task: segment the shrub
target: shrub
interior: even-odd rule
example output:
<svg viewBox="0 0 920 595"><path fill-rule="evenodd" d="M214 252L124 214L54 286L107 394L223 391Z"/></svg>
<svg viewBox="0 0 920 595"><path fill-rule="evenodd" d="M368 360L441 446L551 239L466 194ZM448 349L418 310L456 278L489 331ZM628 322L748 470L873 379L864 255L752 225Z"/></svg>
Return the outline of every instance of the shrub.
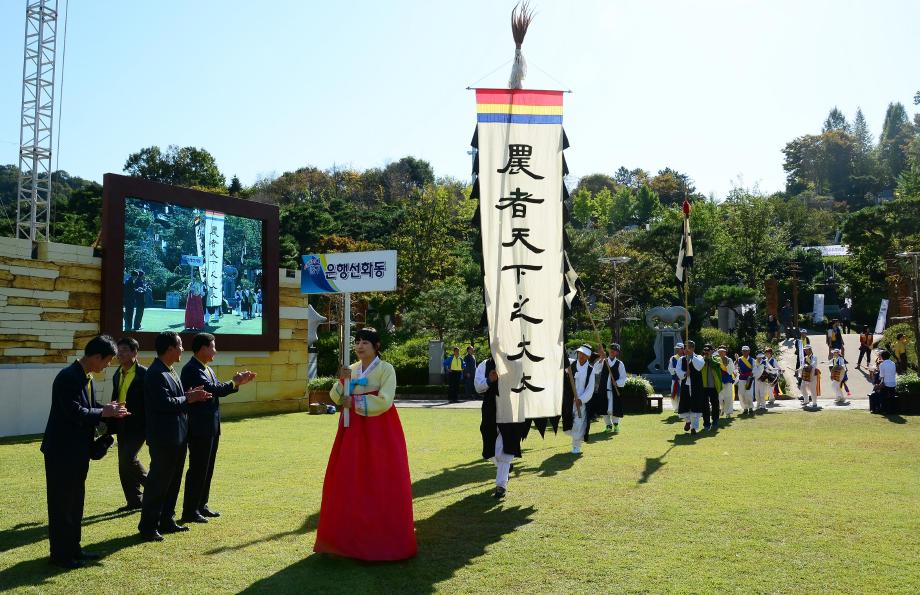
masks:
<svg viewBox="0 0 920 595"><path fill-rule="evenodd" d="M428 349L429 339L425 337L414 337L404 341L392 344L383 355L384 359L390 363L395 369L398 383L405 385L410 384L426 384L428 380Z"/></svg>
<svg viewBox="0 0 920 595"><path fill-rule="evenodd" d="M644 398L653 394L654 390L650 382L641 376L630 376L627 379L622 391L623 398Z"/></svg>
<svg viewBox="0 0 920 595"><path fill-rule="evenodd" d="M907 323L900 323L891 326L884 331L883 337L879 343L881 347L891 351L891 347L895 344L898 333L904 333L908 340L907 356L909 365L915 369L918 369L918 365L916 353L914 347L916 339L912 326Z"/></svg>
<svg viewBox="0 0 920 595"><path fill-rule="evenodd" d="M710 343L715 350L721 345L725 345L728 350L729 355L738 352L740 346L737 343L737 339L733 336L716 328L703 328L699 333L699 338L697 342L697 351L700 352L705 344Z"/></svg>
<svg viewBox="0 0 920 595"><path fill-rule="evenodd" d="M908 372L908 373L900 375L897 378L896 392L899 397L905 397L913 399L920 399L920 376L914 372Z"/></svg>
<svg viewBox="0 0 920 595"><path fill-rule="evenodd" d="M333 376L318 376L309 380L308 385L310 391L326 391L331 389L333 385L337 380L337 378Z"/></svg>

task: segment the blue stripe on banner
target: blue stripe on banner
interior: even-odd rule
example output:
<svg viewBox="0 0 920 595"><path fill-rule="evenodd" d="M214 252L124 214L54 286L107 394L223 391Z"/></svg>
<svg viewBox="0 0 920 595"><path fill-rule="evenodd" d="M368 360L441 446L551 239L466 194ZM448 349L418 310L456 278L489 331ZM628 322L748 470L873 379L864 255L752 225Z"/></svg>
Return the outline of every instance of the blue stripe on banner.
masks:
<svg viewBox="0 0 920 595"><path fill-rule="evenodd" d="M503 123L526 124L562 124L562 115L513 114L479 113L477 121L481 123Z"/></svg>

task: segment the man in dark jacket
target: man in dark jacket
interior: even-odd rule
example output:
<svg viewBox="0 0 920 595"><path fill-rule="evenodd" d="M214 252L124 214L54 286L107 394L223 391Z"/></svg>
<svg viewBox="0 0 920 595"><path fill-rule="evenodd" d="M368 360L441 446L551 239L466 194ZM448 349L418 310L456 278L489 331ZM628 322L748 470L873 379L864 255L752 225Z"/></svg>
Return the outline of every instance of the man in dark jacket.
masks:
<svg viewBox="0 0 920 595"><path fill-rule="evenodd" d="M143 384L147 368L137 363L138 341L129 337L123 337L117 341L117 358L120 364L113 377L113 396L112 400L124 405L131 415L112 424L111 433L118 435L118 459L120 480L127 504L120 510L133 510L141 508L142 495L141 488L146 481L147 470L138 458L138 454L145 441L145 425Z"/></svg>
<svg viewBox="0 0 920 595"><path fill-rule="evenodd" d="M466 348L466 353L463 364L463 372L465 387L465 395L467 399L472 399L478 394L475 385L475 377L477 366L477 362L474 353L474 347L471 345Z"/></svg>
<svg viewBox="0 0 920 595"><path fill-rule="evenodd" d="M133 330L133 319L135 304L135 284L137 276L137 272L135 269L124 282L123 287L123 330L128 331Z"/></svg>
<svg viewBox="0 0 920 595"><path fill-rule="evenodd" d="M238 391L239 386L246 384L257 375L249 371L236 372L231 382L221 383L209 366L217 352L214 334L200 333L194 337L192 344L194 355L182 369L181 378L183 387L188 391L192 387L201 387L214 397L209 400L191 405L188 410L189 420L189 439L188 443L189 465L185 480L183 514L180 522L186 523L190 522L207 523L207 517L219 517L219 513L208 508L209 493L220 436L220 422L219 399Z"/></svg>
<svg viewBox="0 0 920 595"><path fill-rule="evenodd" d="M155 346L158 355L146 372L144 379L144 397L146 421L146 436L151 458L150 468L145 486L139 530L143 541L163 541L162 533L174 533L189 530L175 522L174 516L186 455L188 432L187 414L190 404L210 399L212 395L199 386L188 391L183 390L179 376L173 367L181 358L183 351L182 339L175 331L163 331L156 337Z"/></svg>
<svg viewBox="0 0 920 595"><path fill-rule="evenodd" d="M41 446L45 465L51 563L68 569L82 566L85 560L98 558L100 556L82 550L80 544L86 480L95 429L102 419L120 418L128 415L128 411L114 402L98 407L95 397L92 374L101 372L108 366L116 352L114 341L109 336L97 336L89 341L84 350L84 355L57 375L53 383L50 412Z"/></svg>
<svg viewBox="0 0 920 595"><path fill-rule="evenodd" d="M144 271L140 270L134 284L134 313L133 330L141 330L143 317L146 304L147 291L151 288L146 280Z"/></svg>

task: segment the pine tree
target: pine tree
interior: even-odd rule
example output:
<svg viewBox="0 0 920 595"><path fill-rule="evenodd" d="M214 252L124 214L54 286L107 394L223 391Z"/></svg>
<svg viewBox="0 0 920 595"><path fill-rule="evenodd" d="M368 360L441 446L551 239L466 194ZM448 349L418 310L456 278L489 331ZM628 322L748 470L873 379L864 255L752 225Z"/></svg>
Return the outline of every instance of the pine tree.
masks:
<svg viewBox="0 0 920 595"><path fill-rule="evenodd" d="M908 118L905 107L900 102L896 103L890 103L887 109L878 148L880 160L885 167L889 182L893 183L907 166L907 148L914 135L914 129Z"/></svg>
<svg viewBox="0 0 920 595"><path fill-rule="evenodd" d="M837 131L846 133L850 133L850 127L843 113L835 106L829 113L822 128L822 133Z"/></svg>
<svg viewBox="0 0 920 595"><path fill-rule="evenodd" d="M873 137L861 108L857 108L852 127L852 135L856 141L856 147L857 153L864 156L870 154L873 148Z"/></svg>

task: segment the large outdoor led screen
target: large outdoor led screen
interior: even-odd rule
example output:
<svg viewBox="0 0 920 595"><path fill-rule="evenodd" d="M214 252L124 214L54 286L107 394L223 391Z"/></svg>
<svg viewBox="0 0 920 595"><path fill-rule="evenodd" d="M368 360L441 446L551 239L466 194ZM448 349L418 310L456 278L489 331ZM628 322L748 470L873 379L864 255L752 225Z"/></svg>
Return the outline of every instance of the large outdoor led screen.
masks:
<svg viewBox="0 0 920 595"><path fill-rule="evenodd" d="M191 334L204 331L220 337L219 346L237 349L256 349L277 344L278 278L277 245L269 246L265 240L277 237L277 208L255 202L109 174L105 177L104 240L105 300L103 317L105 330L115 336L131 334L140 340L165 330Z"/></svg>

